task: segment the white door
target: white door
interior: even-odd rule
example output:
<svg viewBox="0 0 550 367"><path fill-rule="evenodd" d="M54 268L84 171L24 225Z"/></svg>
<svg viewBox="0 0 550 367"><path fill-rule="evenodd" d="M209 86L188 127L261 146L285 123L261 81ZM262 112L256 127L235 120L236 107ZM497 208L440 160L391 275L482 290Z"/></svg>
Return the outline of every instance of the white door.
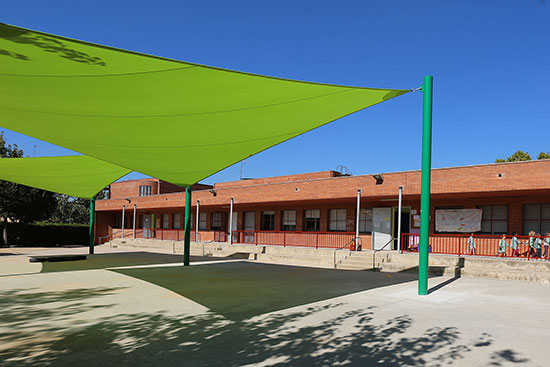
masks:
<svg viewBox="0 0 550 367"><path fill-rule="evenodd" d="M372 248L375 250L379 250L386 246L384 250L392 250L392 244L387 244L392 240L391 229L392 208L373 208L373 221L372 244Z"/></svg>
<svg viewBox="0 0 550 367"><path fill-rule="evenodd" d="M247 243L254 243L254 232L253 232L255 228L255 212L245 212L244 215L244 230L248 232L244 232L244 242Z"/></svg>
<svg viewBox="0 0 550 367"><path fill-rule="evenodd" d="M151 215L147 214L146 214L142 216L142 222L143 234L143 238L151 238Z"/></svg>

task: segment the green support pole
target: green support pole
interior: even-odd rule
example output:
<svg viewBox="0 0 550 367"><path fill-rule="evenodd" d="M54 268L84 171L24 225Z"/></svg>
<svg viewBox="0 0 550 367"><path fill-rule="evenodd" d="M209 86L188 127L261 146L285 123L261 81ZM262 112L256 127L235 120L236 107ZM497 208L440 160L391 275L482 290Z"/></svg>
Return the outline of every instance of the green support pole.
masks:
<svg viewBox="0 0 550 367"><path fill-rule="evenodd" d="M432 120L433 76L425 76L422 88L423 96L423 117L422 140L422 163L421 186L421 216L420 239L418 295L427 295L428 291L428 271L429 249L429 227L430 205L431 166L431 151L432 129Z"/></svg>
<svg viewBox="0 0 550 367"><path fill-rule="evenodd" d="M94 254L94 247L95 237L94 224L95 204L95 199L91 197L90 202L90 214L89 235L89 254Z"/></svg>
<svg viewBox="0 0 550 367"><path fill-rule="evenodd" d="M184 266L189 266L190 260L190 240L191 218L191 187L187 187L185 192L186 192L185 210L184 229Z"/></svg>

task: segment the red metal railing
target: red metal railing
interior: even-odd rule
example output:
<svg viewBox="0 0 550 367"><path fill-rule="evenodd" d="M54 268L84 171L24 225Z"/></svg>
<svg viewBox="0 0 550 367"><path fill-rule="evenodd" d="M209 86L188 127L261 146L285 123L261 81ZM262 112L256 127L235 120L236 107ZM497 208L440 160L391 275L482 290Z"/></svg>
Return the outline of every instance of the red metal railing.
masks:
<svg viewBox="0 0 550 367"><path fill-rule="evenodd" d="M341 248L347 245L355 236L355 232L302 232L280 231L249 231L239 230L233 232L233 243L264 245L297 246L321 248Z"/></svg>
<svg viewBox="0 0 550 367"><path fill-rule="evenodd" d="M233 232L233 243L238 244L272 245L289 246L296 246L320 248L342 248L350 245L350 243L355 237L355 232L302 232L280 231L252 231L238 230ZM152 229L140 228L136 228L136 238L147 238L163 240L180 241L184 241L184 229L168 229L156 228ZM228 234L224 231L199 231L199 241L207 241L224 242L228 241ZM121 238L121 229L113 229L113 234L106 241L116 238ZM125 229L125 238L129 239L133 238L133 229ZM193 229L190 237L193 242L195 239L195 232Z"/></svg>
<svg viewBox="0 0 550 367"><path fill-rule="evenodd" d="M183 241L185 233L183 229L142 228L136 228L136 232L135 238L138 239L148 238L162 240ZM199 231L198 236L198 241L212 241L223 242L227 241L227 236L225 232L221 231ZM113 233L107 236L101 238L105 242L117 238L122 238L122 233L121 229L113 228ZM133 229L124 229L124 238L133 239ZM191 241L195 241L195 230L191 230L190 235Z"/></svg>
<svg viewBox="0 0 550 367"><path fill-rule="evenodd" d="M473 236L475 244L475 256L498 256L530 259L535 257L535 250L529 246L529 240L530 236L515 236L519 239L518 251L514 255L514 250L510 248L512 236L506 235L505 239L508 245L503 254L499 253L499 243L503 235L484 235L478 234ZM472 254L469 250L468 240L470 236L469 234L429 234L430 253L457 255ZM401 252L417 252L419 243L419 234L402 233ZM533 240L539 238L542 240L541 251L541 255L544 255L545 237L540 237L533 236Z"/></svg>

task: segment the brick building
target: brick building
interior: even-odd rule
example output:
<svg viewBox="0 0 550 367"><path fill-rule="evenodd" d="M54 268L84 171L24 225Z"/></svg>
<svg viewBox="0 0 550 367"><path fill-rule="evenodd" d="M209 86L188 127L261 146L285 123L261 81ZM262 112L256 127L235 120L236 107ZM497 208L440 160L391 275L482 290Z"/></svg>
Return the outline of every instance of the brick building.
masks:
<svg viewBox="0 0 550 367"><path fill-rule="evenodd" d="M198 184L193 187L192 208L192 238L201 241L226 241L229 224L231 197L234 201L232 219L235 242L282 242L289 245L333 242L340 246L355 235L356 225L357 191L361 188L359 230L364 248L371 248L373 231L397 237L399 186L403 188L401 233L419 233L421 171L383 173L377 179L372 175L346 176L334 171L312 173L218 183L212 186ZM433 169L432 174L430 233L435 233L435 211L443 209L482 209L481 234L515 233L526 234L531 228L541 233L550 232L550 160L531 161ZM123 206L125 207L124 232L125 237L149 237L161 239L182 240L185 196L183 188L155 179L142 179L111 184L111 197L107 200L97 200L96 243L102 243L111 238L121 236ZM134 231L134 206L136 214ZM199 208L197 221L197 203Z"/></svg>

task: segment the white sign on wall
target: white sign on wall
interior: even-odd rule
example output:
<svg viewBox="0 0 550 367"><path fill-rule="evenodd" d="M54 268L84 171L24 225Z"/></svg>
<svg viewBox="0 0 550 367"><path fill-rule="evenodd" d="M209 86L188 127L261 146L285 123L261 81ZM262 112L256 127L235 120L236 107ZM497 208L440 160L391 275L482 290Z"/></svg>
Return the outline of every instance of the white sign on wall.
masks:
<svg viewBox="0 0 550 367"><path fill-rule="evenodd" d="M481 229L482 209L448 209L444 210L435 210L436 222L436 232L453 232L470 233L480 231Z"/></svg>

